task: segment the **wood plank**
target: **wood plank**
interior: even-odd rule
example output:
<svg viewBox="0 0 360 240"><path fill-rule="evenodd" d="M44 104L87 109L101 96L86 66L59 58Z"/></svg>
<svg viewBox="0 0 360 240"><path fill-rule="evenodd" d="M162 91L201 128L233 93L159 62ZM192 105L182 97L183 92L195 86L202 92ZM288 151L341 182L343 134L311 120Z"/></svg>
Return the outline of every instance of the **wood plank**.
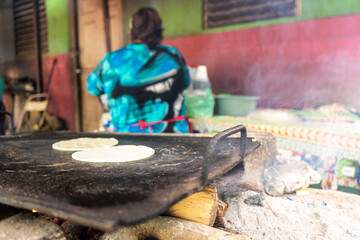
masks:
<svg viewBox="0 0 360 240"><path fill-rule="evenodd" d="M199 223L210 226L213 226L217 215L218 205L218 199L217 192L216 188L204 188L204 190L193 194L176 204L169 209L167 213L169 215Z"/></svg>

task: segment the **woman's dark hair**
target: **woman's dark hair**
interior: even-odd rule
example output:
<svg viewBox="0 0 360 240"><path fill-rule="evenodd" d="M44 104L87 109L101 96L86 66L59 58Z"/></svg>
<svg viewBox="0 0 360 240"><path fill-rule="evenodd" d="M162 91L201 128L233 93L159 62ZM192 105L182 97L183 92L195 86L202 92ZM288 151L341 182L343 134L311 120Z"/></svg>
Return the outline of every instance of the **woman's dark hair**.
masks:
<svg viewBox="0 0 360 240"><path fill-rule="evenodd" d="M132 21L131 34L131 41L133 42L137 40L141 40L145 43L152 44L157 44L161 42L163 38L163 34L162 21L157 11L152 8L146 7L140 9L135 13L133 15L131 21Z"/></svg>

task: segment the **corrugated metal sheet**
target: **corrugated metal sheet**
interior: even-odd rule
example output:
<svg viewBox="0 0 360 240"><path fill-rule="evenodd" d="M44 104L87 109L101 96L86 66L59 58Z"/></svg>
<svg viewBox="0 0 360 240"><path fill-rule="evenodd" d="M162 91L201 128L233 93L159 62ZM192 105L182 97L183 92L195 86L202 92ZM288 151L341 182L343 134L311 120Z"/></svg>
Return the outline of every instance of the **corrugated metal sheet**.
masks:
<svg viewBox="0 0 360 240"><path fill-rule="evenodd" d="M204 15L204 28L209 28L227 25L250 22L285 17L297 16L300 12L301 0L203 0Z"/></svg>
<svg viewBox="0 0 360 240"><path fill-rule="evenodd" d="M19 56L30 55L34 55L36 48L35 37L35 33L36 29L35 25L34 0L14 0L13 5L14 20L15 30L15 41L16 55ZM48 52L48 35L47 28L46 9L45 0L38 0L38 8L37 8L39 19L39 29L41 37L41 46L42 52Z"/></svg>

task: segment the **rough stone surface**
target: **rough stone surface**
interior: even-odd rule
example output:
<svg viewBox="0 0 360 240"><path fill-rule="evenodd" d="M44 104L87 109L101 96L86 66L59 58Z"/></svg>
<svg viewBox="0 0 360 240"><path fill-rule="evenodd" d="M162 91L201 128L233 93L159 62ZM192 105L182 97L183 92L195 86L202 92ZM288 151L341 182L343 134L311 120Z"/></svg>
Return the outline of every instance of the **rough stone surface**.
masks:
<svg viewBox="0 0 360 240"><path fill-rule="evenodd" d="M245 240L245 237L240 235L234 234L218 229L198 223L193 222L181 219L171 217L167 217L161 216L152 219L144 223L131 227L122 227L114 232L110 233L106 233L99 239L104 240L118 240L122 239L126 240L149 239L160 239L193 240L219 240L217 239L226 240Z"/></svg>
<svg viewBox="0 0 360 240"><path fill-rule="evenodd" d="M263 205L248 205L245 200L260 194L250 191L240 192L236 195L226 196L225 200L229 205L227 211L223 216L224 226L227 231L244 235L253 240L261 240L265 239L284 240L292 239L297 240L337 240L342 239L351 240L360 239L360 196L358 195L328 190L310 189L309 195L298 196L295 194L289 194L279 197L272 197L263 193Z"/></svg>
<svg viewBox="0 0 360 240"><path fill-rule="evenodd" d="M28 212L22 212L17 214L0 221L0 240L8 240L12 239L21 240L42 240L46 239L57 240L66 240L65 234L59 226L54 223L38 217Z"/></svg>
<svg viewBox="0 0 360 240"><path fill-rule="evenodd" d="M250 131L247 136L253 138L261 144L257 149L246 157L245 157L244 161L223 176L217 179L212 183L210 185L217 188L220 199L223 200L225 192L228 195L234 192L235 196L241 188L247 188L244 186L244 182L252 183L254 186L258 186L259 190L263 190L263 171L267 166L271 166L276 159L277 150L276 145L276 139L272 134L263 132L258 132Z"/></svg>
<svg viewBox="0 0 360 240"><path fill-rule="evenodd" d="M261 184L263 171L266 167L271 166L276 159L277 152L276 143L276 139L273 135L269 133L262 132L248 131L248 137L252 137L256 140L261 144L259 148L249 155L244 159L244 171L245 175L244 178L258 182L258 184Z"/></svg>
<svg viewBox="0 0 360 240"><path fill-rule="evenodd" d="M245 159L245 173L248 179L261 180L261 175L263 169L272 164L272 161L275 161L277 152L276 143L276 138L271 134L266 132L252 131L247 131L248 137L252 137L259 141L262 145L257 151L253 153ZM196 129L203 133L214 132L220 132L232 127L239 125L239 123L231 122L217 122L215 123L211 121L195 119L189 119L194 129Z"/></svg>

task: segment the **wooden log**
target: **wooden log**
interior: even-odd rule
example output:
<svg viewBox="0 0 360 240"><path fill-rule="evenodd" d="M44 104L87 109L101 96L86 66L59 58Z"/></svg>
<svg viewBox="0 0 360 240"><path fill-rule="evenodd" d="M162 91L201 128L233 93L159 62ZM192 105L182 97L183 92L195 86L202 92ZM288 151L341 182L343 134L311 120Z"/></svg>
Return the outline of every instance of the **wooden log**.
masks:
<svg viewBox="0 0 360 240"><path fill-rule="evenodd" d="M216 188L205 188L201 191L193 194L181 201L174 205L167 211L166 215L168 215L184 219L203 224L209 226L213 226L217 215L218 203L218 199L217 192Z"/></svg>
<svg viewBox="0 0 360 240"><path fill-rule="evenodd" d="M148 239L159 239L194 240L243 240L248 239L244 236L227 232L222 230L197 223L177 218L161 216L156 218L152 219L145 223L137 225L133 227L122 227L114 232L110 233L105 233L99 240L105 240L126 239L131 240Z"/></svg>
<svg viewBox="0 0 360 240"><path fill-rule="evenodd" d="M219 227L224 228L224 225L223 216L225 213L228 207L228 205L227 203L222 201L219 199L218 198L218 203L217 214L214 225L215 227Z"/></svg>

